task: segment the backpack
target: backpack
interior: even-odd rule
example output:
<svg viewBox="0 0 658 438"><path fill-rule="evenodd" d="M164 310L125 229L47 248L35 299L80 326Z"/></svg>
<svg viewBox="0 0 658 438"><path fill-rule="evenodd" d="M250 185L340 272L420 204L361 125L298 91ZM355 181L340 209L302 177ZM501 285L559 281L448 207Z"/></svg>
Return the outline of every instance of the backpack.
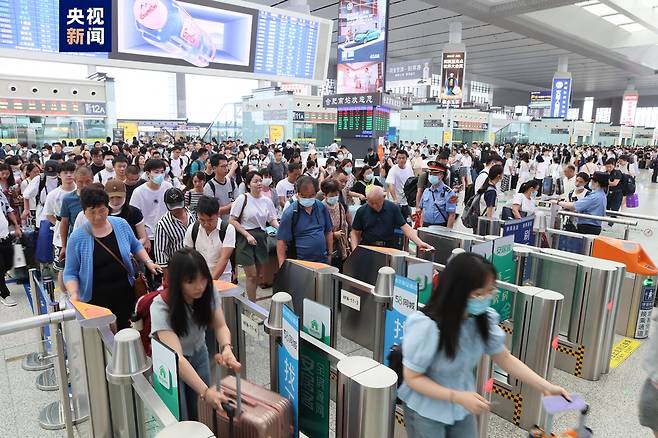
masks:
<svg viewBox="0 0 658 438"><path fill-rule="evenodd" d="M407 202L410 207L416 207L416 197L418 186L418 176L412 176L407 179L404 185L403 189Z"/></svg>
<svg viewBox="0 0 658 438"><path fill-rule="evenodd" d="M200 222L196 221L192 226L192 231L191 235L193 244L193 248L196 249L196 243L199 231L200 226ZM229 222L222 219L220 219L221 222L219 232L219 236L221 241L223 242L225 238Z"/></svg>
<svg viewBox="0 0 658 438"><path fill-rule="evenodd" d="M286 258L291 259L295 259L297 258L295 237L294 230L299 220L299 205L298 201L294 201L291 205L293 209L291 224L291 232L292 240L288 244L286 250Z"/></svg>
<svg viewBox="0 0 658 438"><path fill-rule="evenodd" d="M624 196L628 196L634 194L636 191L636 181L634 176L627 174L623 174L621 182L622 192Z"/></svg>
<svg viewBox="0 0 658 438"><path fill-rule="evenodd" d="M35 199L35 204L38 205L44 205L40 202L41 200L41 193L46 187L46 182L47 178L45 174L41 174L39 177L39 184L37 193ZM58 176L57 181L57 186L61 186L61 180ZM47 196L48 192L46 189L46 194Z"/></svg>
<svg viewBox="0 0 658 438"><path fill-rule="evenodd" d="M146 355L150 357L152 353L151 346L151 340L150 336L151 328L151 321L150 308L155 298L168 289L164 283L163 286L157 290L146 294L142 296L137 300L134 311L130 318L132 328L139 331L142 344L143 344ZM163 301L165 298L165 294L163 294Z"/></svg>
<svg viewBox="0 0 658 438"><path fill-rule="evenodd" d="M216 188L212 178L205 184L210 186L212 191L213 197L216 197ZM236 185L235 187L235 182L233 178L226 178L230 181L231 185L231 193L233 194L235 191Z"/></svg>
<svg viewBox="0 0 658 438"><path fill-rule="evenodd" d="M188 186L192 183L192 179L193 175L191 175L191 170L192 164L197 160L194 160L190 159L185 167L183 171L183 175L182 180L185 185ZM181 159L181 165L182 163L182 156Z"/></svg>
<svg viewBox="0 0 658 438"><path fill-rule="evenodd" d="M478 219L482 214L480 206L480 202L482 197L487 191L496 189L492 187L488 187L484 192L480 192L476 194L466 203L461 219L465 227L470 228L475 230L477 227Z"/></svg>

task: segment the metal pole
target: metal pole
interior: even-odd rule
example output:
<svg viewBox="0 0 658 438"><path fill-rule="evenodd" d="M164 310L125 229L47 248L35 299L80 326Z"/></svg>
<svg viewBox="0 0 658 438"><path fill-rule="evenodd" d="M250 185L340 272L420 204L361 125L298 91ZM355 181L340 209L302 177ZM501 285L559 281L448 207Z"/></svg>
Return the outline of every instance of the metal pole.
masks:
<svg viewBox="0 0 658 438"><path fill-rule="evenodd" d="M491 392L484 390L485 386L490 378L493 376L493 368L491 365L491 358L487 355L483 355L477 368L476 373L476 388L479 394L484 397L487 401L491 402ZM487 434L489 419L489 411L483 412L483 414L476 416L477 425L479 438L486 438Z"/></svg>
<svg viewBox="0 0 658 438"><path fill-rule="evenodd" d="M379 269L375 287L372 294L377 305L377 311L375 314L375 329L374 338L373 359L383 364L386 353L384 350L384 343L386 311L390 308L392 302L395 277L395 270L387 265Z"/></svg>
<svg viewBox="0 0 658 438"><path fill-rule="evenodd" d="M0 335L4 335L41 327L45 325L62 321L66 321L75 319L76 313L74 309L68 309L66 310L60 311L50 314L41 315L35 316L0 324Z"/></svg>
<svg viewBox="0 0 658 438"><path fill-rule="evenodd" d="M624 240L629 240L630 228L629 224L628 226L627 224L624 231Z"/></svg>
<svg viewBox="0 0 658 438"><path fill-rule="evenodd" d="M292 308L292 296L285 292L277 292L272 298L270 310L268 317L264 324L264 330L270 337L270 391L278 392L279 388L278 381L278 345L283 333L283 306L287 305Z"/></svg>
<svg viewBox="0 0 658 438"><path fill-rule="evenodd" d="M59 382L61 409L66 430L67 438L74 438L73 424L73 420L70 395L68 381L68 377L66 365L63 334L61 322L51 324L51 331L55 334L54 339L54 348L56 352L55 369ZM59 311L59 303L55 302L53 306L55 312Z"/></svg>

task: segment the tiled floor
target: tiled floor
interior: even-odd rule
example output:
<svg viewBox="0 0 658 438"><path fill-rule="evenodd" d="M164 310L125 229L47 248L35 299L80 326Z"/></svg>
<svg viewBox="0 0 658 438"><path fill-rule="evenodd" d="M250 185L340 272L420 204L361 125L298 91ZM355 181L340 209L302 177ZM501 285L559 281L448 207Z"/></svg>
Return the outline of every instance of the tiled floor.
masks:
<svg viewBox="0 0 658 438"><path fill-rule="evenodd" d="M623 363L597 382L588 382L558 370L553 371L553 382L580 394L591 406L588 423L594 430L596 436L640 438L653 436L649 431L639 426L637 419L637 403L639 390L644 380L641 363L645 349L643 345ZM24 371L20 365L23 355L38 348L38 331L33 330L0 337L0 404L4 409L5 414L0 426L0 437L40 438L61 437L66 435L61 431L47 431L40 428L37 421L37 411L46 404L57 399L59 393L39 391L34 384L38 373ZM260 326L258 339L247 338L247 359L248 379L264 386L269 385L268 358L269 350L268 339ZM658 184L651 184L645 171L638 180L638 192L640 196L640 206L636 211L641 214L658 215ZM658 222L641 221L630 236L641 242L648 253L658 262ZM20 302L16 308L7 308L0 305L0 323L31 316L29 304L24 288L19 285L11 285L12 295ZM526 438L528 433L495 415L491 415L487 437L495 438ZM338 349L348 355L371 356L371 352L344 338L338 338ZM576 420L572 414L556 418L556 430L562 430L574 424ZM331 402L331 423L335 423L335 404ZM623 230L614 228L605 232L621 236ZM271 296L271 290L259 290L259 297ZM269 309L269 298L258 302Z"/></svg>

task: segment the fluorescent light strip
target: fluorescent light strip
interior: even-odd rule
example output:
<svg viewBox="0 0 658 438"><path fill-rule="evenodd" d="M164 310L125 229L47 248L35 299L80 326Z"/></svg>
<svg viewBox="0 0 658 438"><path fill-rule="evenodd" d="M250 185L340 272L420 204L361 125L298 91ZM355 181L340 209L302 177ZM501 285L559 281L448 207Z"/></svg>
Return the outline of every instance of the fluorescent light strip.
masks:
<svg viewBox="0 0 658 438"><path fill-rule="evenodd" d="M613 15L619 13L615 9L603 4L595 4L588 6L582 7L589 12L600 17L609 15Z"/></svg>
<svg viewBox="0 0 658 438"><path fill-rule="evenodd" d="M616 15L612 15L601 17L605 20L615 25L622 25L631 24L635 22L630 18L622 14L614 14Z"/></svg>

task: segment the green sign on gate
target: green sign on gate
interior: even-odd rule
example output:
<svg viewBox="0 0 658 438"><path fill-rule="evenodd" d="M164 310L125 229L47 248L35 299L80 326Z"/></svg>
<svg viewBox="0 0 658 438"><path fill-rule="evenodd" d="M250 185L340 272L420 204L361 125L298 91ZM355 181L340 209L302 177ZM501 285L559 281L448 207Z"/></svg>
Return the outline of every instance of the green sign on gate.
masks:
<svg viewBox="0 0 658 438"><path fill-rule="evenodd" d="M318 438L329 438L329 433L330 365L329 359L304 342L301 342L299 371L300 375L299 394L299 417L300 431L309 437Z"/></svg>
<svg viewBox="0 0 658 438"><path fill-rule="evenodd" d="M498 238L494 241L493 249L492 262L498 273L498 279L502 281L514 284L516 272L516 267L513 254L514 236L511 235ZM492 307L499 313L501 321L509 319L511 315L512 299L512 292L500 288L498 293L492 302Z"/></svg>

